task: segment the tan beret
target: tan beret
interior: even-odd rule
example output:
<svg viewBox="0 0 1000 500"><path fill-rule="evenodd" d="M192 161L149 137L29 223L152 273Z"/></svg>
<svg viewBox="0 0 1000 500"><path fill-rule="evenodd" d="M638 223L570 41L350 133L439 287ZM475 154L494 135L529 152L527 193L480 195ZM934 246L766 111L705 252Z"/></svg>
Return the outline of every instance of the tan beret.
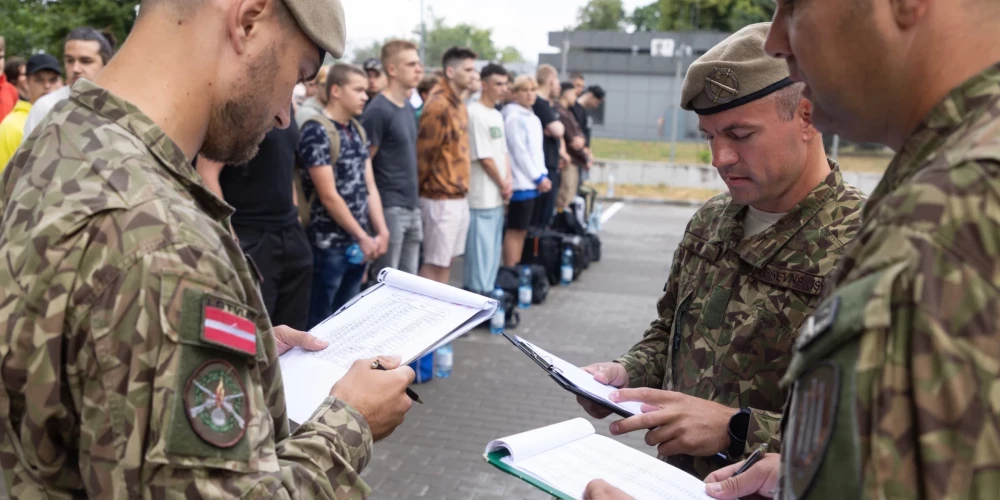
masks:
<svg viewBox="0 0 1000 500"><path fill-rule="evenodd" d="M345 49L346 35L345 14L340 0L284 0L304 33L321 48L335 58L341 58Z"/></svg>
<svg viewBox="0 0 1000 500"><path fill-rule="evenodd" d="M682 87L681 108L705 115L717 113L740 106L764 97L791 84L786 61L766 55L763 46L771 23L759 23L745 27L718 44L696 60L689 68Z"/></svg>

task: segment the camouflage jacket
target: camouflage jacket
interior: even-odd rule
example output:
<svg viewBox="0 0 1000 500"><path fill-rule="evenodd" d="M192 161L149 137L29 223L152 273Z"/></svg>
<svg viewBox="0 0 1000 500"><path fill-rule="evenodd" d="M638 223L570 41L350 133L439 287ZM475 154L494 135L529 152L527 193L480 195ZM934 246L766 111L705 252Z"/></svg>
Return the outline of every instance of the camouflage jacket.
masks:
<svg viewBox="0 0 1000 500"><path fill-rule="evenodd" d="M19 150L0 182L0 402L0 461L11 498L361 498L369 491L358 475L369 459L373 436L362 415L342 401L329 397L311 418L290 435L275 342L251 266L226 228L232 209L206 189L182 151L140 110L85 79L75 85L69 102L50 116Z"/></svg>
<svg viewBox="0 0 1000 500"><path fill-rule="evenodd" d="M617 360L625 366L630 376L629 387L661 388L709 400L735 408L745 407L752 410L744 455L764 442L774 450L780 449L779 424L786 393L778 385L790 361L796 330L819 302L824 285L860 226L860 207L865 197L856 189L843 181L839 167L832 163L832 173L801 202L772 227L754 237L744 238L742 222L748 207L734 204L728 193L717 196L704 205L691 220L675 254L663 297L657 303L659 318L653 322L643 338L630 352ZM726 463L713 457L671 456L668 461L701 478Z"/></svg>
<svg viewBox="0 0 1000 500"><path fill-rule="evenodd" d="M836 287L801 330L793 361L783 382L794 384L787 416L781 492L785 498L972 498L997 498L1000 463L1000 270L1000 64L965 82L934 108L900 150L863 211L863 227L838 272Z"/></svg>

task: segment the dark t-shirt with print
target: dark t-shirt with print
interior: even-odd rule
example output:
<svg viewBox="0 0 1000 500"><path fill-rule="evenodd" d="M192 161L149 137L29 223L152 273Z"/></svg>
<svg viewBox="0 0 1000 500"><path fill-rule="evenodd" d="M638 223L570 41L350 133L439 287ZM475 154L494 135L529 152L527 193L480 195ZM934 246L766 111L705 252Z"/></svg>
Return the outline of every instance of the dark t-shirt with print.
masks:
<svg viewBox="0 0 1000 500"><path fill-rule="evenodd" d="M558 171L560 156L559 152L560 148L560 139L557 137L551 137L548 135L544 135L543 146L544 156L546 168L550 172ZM540 97L536 97L535 102L532 107L533 112L541 121L544 133L544 129L551 123L559 120L558 114L548 101Z"/></svg>
<svg viewBox="0 0 1000 500"><path fill-rule="evenodd" d="M306 170L302 178L304 191L307 198L315 197L310 208L310 225L308 230L314 241L317 236L334 246L346 246L357 240L336 223L323 205L317 194L311 178L308 174L312 169L331 165L330 141L325 129L318 123L311 121L302 126L298 148L299 163ZM334 171L337 191L346 203L354 217L365 230L370 232L367 186L365 180L365 165L369 156L368 145L363 142L359 133L352 124L347 126L334 122L340 135L341 149Z"/></svg>

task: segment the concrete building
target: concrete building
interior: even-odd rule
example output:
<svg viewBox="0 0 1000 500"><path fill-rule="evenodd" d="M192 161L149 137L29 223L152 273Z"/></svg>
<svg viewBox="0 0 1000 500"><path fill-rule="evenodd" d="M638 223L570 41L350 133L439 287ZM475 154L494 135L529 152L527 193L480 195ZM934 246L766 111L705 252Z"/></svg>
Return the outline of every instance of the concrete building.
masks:
<svg viewBox="0 0 1000 500"><path fill-rule="evenodd" d="M594 113L594 136L635 140L671 140L672 134L673 112L679 98L680 87L688 66L698 57L730 35L718 32L644 32L630 33L606 31L549 32L549 44L562 52L554 54L539 54L540 63L550 64L564 72L566 78L571 72L581 72L585 77L589 85L597 84L603 87L607 94L604 105ZM678 114L678 140L700 141L695 114L681 110Z"/></svg>

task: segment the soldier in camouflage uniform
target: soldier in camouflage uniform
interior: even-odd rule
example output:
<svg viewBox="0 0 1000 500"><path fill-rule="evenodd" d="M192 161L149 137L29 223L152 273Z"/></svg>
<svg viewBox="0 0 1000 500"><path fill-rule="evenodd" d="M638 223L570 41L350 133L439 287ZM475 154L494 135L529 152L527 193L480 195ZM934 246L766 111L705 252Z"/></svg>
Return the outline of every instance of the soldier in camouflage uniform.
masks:
<svg viewBox="0 0 1000 500"><path fill-rule="evenodd" d="M796 330L818 304L822 289L858 229L862 194L843 180L838 166L825 158L821 137L810 124L810 104L802 98L800 86L791 85L786 65L763 54L762 45L768 26L766 22L745 28L713 48L690 67L683 86L682 106L699 114L699 125L713 149L713 162L730 189L701 206L688 225L673 260L669 278L657 307L659 316L636 346L614 362L586 367L600 382L628 388L618 392L619 401L641 401L659 409L611 424L612 434L651 429L646 436L647 444L658 446L660 457L700 478L750 453L762 443L780 450L779 423L786 394L778 384L790 361ZM607 412L581 401L595 417L607 416Z"/></svg>
<svg viewBox="0 0 1000 500"><path fill-rule="evenodd" d="M896 2L853 0L842 2L779 2L766 50L787 60L792 75L810 87L818 125L854 140L883 143L898 151L864 210L857 244L845 257L834 288L801 331L792 363L783 382L792 395L784 421L786 444L780 457L760 463L735 480L711 484L709 491L720 498L733 498L756 491L791 499L818 498L994 499L1000 497L1000 224L1000 106L1000 52L994 28L1000 20L1000 4L991 0ZM733 472L726 469L710 479L721 482ZM846 76L839 64L850 64L853 70Z"/></svg>
<svg viewBox="0 0 1000 500"><path fill-rule="evenodd" d="M362 498L370 491L358 475L369 459L373 441L390 434L411 404L404 392L414 373L406 367L381 372L360 361L331 391L331 396L291 434L277 355L294 345L321 349L317 340L285 328L272 329L260 297L254 269L231 236L228 220L233 210L206 188L190 163L198 151L218 161L239 163L252 155L262 135L273 126L288 126L292 86L314 76L326 51L339 58L344 44L343 9L337 0L273 0L213 1L147 0L128 42L95 82L79 80L68 101L28 138L0 179L0 459L8 492L12 498Z"/></svg>

